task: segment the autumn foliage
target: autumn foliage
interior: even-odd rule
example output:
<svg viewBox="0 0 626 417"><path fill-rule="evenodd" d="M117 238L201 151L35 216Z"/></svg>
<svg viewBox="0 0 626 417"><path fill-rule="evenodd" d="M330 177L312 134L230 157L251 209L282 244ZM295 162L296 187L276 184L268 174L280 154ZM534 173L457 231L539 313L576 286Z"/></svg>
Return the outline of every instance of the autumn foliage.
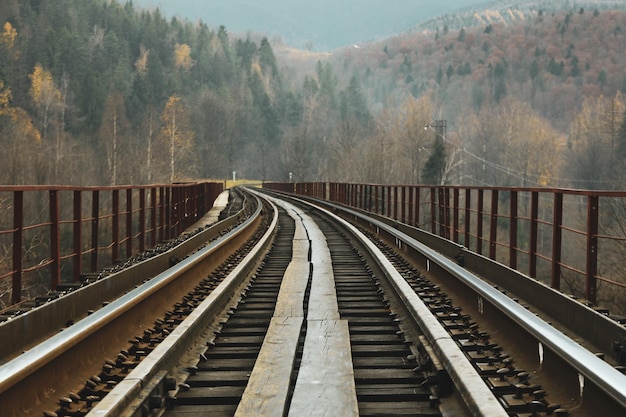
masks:
<svg viewBox="0 0 626 417"><path fill-rule="evenodd" d="M236 36L222 28L163 16L159 10L137 10L131 2L84 0L9 0L0 11L0 131L3 156L14 167L0 174L1 183L120 184L230 177L233 170L248 178L308 181L320 180L395 183L439 182L444 184L621 188L626 174L625 69L626 11L619 10L557 9L548 13L536 8L482 11L438 20L418 31L328 53L297 51L257 35ZM436 120L446 120L448 129L441 133L428 128Z"/></svg>

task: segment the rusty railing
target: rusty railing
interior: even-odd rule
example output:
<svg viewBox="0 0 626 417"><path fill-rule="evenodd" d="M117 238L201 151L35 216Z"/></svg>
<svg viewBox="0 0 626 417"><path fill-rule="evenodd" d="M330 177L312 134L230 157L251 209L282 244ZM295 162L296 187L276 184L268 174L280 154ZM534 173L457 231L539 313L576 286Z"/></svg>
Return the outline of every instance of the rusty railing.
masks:
<svg viewBox="0 0 626 417"><path fill-rule="evenodd" d="M223 189L223 183L203 182L199 183L114 187L26 186L0 186L0 308L14 305L56 288L63 282L79 281L84 274L97 272L104 268L177 236L210 210L216 197Z"/></svg>
<svg viewBox="0 0 626 417"><path fill-rule="evenodd" d="M595 191L564 189L529 188L391 185L336 183L265 183L264 188L325 199L386 216L407 224L418 227L460 244L477 253L499 262L539 280L552 287L585 298L594 305L599 303L621 305L623 310L626 288L626 192Z"/></svg>

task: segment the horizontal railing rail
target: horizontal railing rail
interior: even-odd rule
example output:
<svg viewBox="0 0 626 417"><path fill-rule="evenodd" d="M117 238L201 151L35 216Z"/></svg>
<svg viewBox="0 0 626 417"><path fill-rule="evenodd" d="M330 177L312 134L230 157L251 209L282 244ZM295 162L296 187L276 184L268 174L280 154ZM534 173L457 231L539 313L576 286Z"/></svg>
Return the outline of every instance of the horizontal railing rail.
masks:
<svg viewBox="0 0 626 417"><path fill-rule="evenodd" d="M222 182L199 182L178 184L108 187L37 186L0 186L0 311L8 307L17 308L21 302L31 302L35 298L58 288L61 283L79 282L86 273L95 273L122 260L133 256L179 235L212 208L213 203L224 187Z"/></svg>
<svg viewBox="0 0 626 417"><path fill-rule="evenodd" d="M332 183L268 183L263 184L265 188L329 200L385 216L406 224L418 227L460 244L477 253L524 273L553 287L587 299L591 305L609 304L625 310L623 301L626 297L626 251L626 192L538 188L479 187ZM617 311L624 316L626 311Z"/></svg>

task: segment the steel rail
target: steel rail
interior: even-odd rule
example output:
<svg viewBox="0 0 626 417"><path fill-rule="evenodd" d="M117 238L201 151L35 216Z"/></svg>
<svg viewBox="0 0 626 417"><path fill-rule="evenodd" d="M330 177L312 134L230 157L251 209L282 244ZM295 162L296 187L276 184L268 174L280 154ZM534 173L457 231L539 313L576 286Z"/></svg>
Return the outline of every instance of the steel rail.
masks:
<svg viewBox="0 0 626 417"><path fill-rule="evenodd" d="M148 298L189 270L201 263L211 254L245 231L261 215L262 205L257 197L257 207L252 216L234 229L169 269L161 273L78 322L6 363L0 366L0 395L71 348L95 333L116 318L122 315L142 301Z"/></svg>
<svg viewBox="0 0 626 417"><path fill-rule="evenodd" d="M0 345L0 364L5 363L25 350L24 346L33 346L50 334L51 330L65 328L67 322L87 314L88 310L95 310L103 303L113 299L139 285L145 281L145 277L152 277L169 268L171 259L182 259L210 241L216 239L242 221L246 215L247 196L243 196L242 208L233 215L214 223L209 227L202 230L185 233L182 238L160 245L167 250L149 249L147 258L140 255L137 263L129 259L132 264L111 266L100 272L97 279L90 278L88 283L57 298L44 303L34 308L30 306L21 314L0 323L0 338L5 342Z"/></svg>
<svg viewBox="0 0 626 417"><path fill-rule="evenodd" d="M443 327L438 320L382 252L364 235L353 225L344 219L319 206L298 198L291 198L314 207L320 210L341 224L373 254L381 267L388 275L391 284L403 302L414 320L422 330L454 382L470 413L474 416L507 417L508 414L490 389L485 385L484 381L466 357L450 334Z"/></svg>
<svg viewBox="0 0 626 417"><path fill-rule="evenodd" d="M538 342L547 347L576 370L581 375L599 388L626 410L626 376L597 356L546 322L475 275L443 255L415 239L385 223L353 210L338 205L325 203L351 216L357 217L386 232L424 255L430 261L435 263L469 287L534 337Z"/></svg>
<svg viewBox="0 0 626 417"><path fill-rule="evenodd" d="M181 352L185 350L191 337L190 333L199 331L205 327L208 321L219 312L227 300L237 295L236 288L251 271L262 258L261 254L271 242L272 236L275 232L278 224L278 211L273 203L267 201L273 210L273 217L269 228L256 246L201 304L138 365L108 394L90 410L86 417L112 417L120 416L136 398L143 389L150 386L152 380L166 367L174 367L176 358Z"/></svg>

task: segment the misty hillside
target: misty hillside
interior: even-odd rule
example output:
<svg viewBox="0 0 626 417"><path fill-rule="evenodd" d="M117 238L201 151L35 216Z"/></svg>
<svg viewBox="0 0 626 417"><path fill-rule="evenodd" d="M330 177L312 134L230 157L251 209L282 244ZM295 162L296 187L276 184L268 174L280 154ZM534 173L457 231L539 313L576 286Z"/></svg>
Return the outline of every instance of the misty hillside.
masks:
<svg viewBox="0 0 626 417"><path fill-rule="evenodd" d="M335 52L330 59L335 66L343 68L346 79L353 74L359 74L373 108L381 108L390 100L400 101L411 95L416 97L434 90L452 114L472 107L479 111L485 104L494 105L507 95L526 102L539 111L557 127L565 131L586 96L612 96L618 91L626 92L626 56L623 49L626 44L626 14L622 12L577 9L567 12L549 13L539 9L533 12L510 9L506 11L488 10L472 16L484 24L455 30L442 29L434 32L418 32L400 35L356 48L347 48Z"/></svg>
<svg viewBox="0 0 626 417"><path fill-rule="evenodd" d="M559 0L527 0L525 1L496 1L476 3L464 9L460 8L452 13L442 14L418 23L415 28L416 31L428 30L433 31L440 29L457 30L461 28L491 24L509 24L527 20L540 12L549 14L564 11L587 9L600 11L626 8L626 0L589 0L585 1Z"/></svg>
<svg viewBox="0 0 626 417"><path fill-rule="evenodd" d="M224 24L230 32L245 33L249 31L266 33L269 37L280 36L286 44L297 47L325 51L352 44L375 40L386 36L404 32L412 28L418 23L436 16L450 13L477 3L472 0L458 0L442 2L433 2L425 0L396 0L390 1L372 0L344 1L322 0L313 2L302 0L281 1L276 0L135 0L134 4L150 7L159 6L167 16L182 16L192 20L201 19L210 26L217 27Z"/></svg>
<svg viewBox="0 0 626 417"><path fill-rule="evenodd" d="M190 19L172 18L158 8L143 9L130 2L109 0L5 0L0 11L0 157L7 162L0 181L6 184L95 184L148 183L205 178L226 178L235 170L239 177L274 180L333 181L422 184L545 185L584 188L622 188L626 177L626 13L623 2L587 2L527 1L523 7L500 1L476 11L469 9L445 17L432 29L415 29L367 43L349 44L330 53L294 49L257 33L239 35L232 27L216 27ZM447 123L446 149L433 153L433 132L423 127L443 118ZM563 10L553 10L557 4L571 4Z"/></svg>
<svg viewBox="0 0 626 417"><path fill-rule="evenodd" d="M245 35L249 32L259 33L296 48L327 52L344 46L380 40L385 37L412 31L434 30L446 28L450 30L491 23L509 23L528 18L538 11L550 12L574 9L582 7L601 10L625 6L626 0L597 0L577 1L565 0L497 1L454 0L442 2L433 2L425 0L344 0L340 1L324 0L315 1L293 0L287 2L275 0L136 0L134 4L143 7L160 8L166 16L177 16L195 21L199 19L215 29L223 24L229 31Z"/></svg>

